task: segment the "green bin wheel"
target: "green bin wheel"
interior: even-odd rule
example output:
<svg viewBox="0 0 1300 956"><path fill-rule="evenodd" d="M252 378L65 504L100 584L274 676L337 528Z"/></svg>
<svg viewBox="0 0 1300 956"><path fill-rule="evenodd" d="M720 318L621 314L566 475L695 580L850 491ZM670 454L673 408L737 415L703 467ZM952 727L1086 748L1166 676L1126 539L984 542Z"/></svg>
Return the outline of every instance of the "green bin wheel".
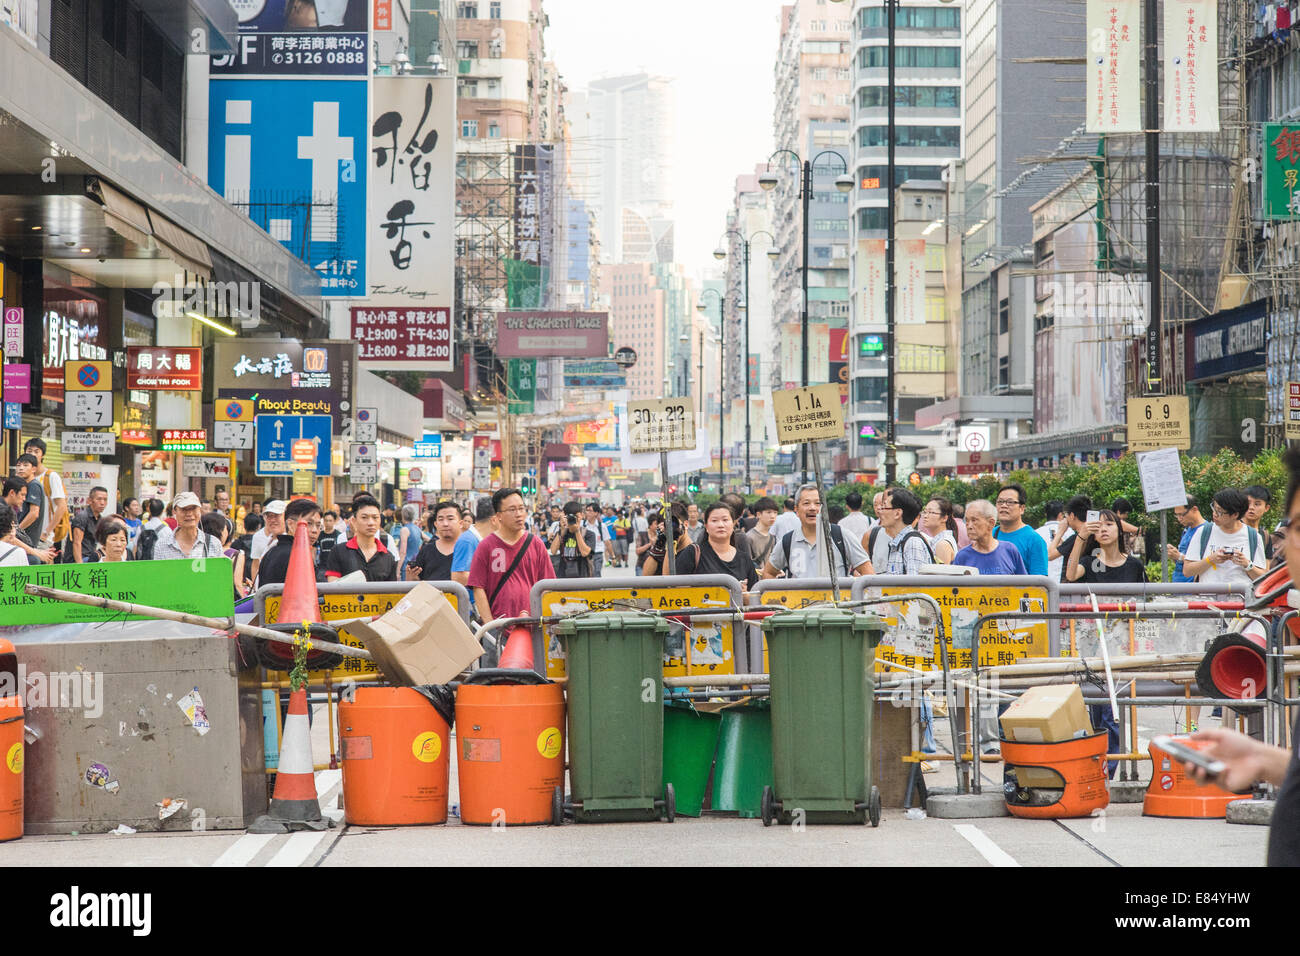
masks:
<svg viewBox="0 0 1300 956"><path fill-rule="evenodd" d="M666 821L671 824L675 821L676 812L675 791L671 782L665 785L665 796L664 801Z"/></svg>
<svg viewBox="0 0 1300 956"><path fill-rule="evenodd" d="M765 785L762 792L761 799L761 818L764 826L769 827L773 824L774 818L774 796L773 791L770 785Z"/></svg>
<svg viewBox="0 0 1300 956"><path fill-rule="evenodd" d="M879 826L881 818L881 800L880 793L877 787L873 785L870 791L868 810L868 816L871 827L875 828Z"/></svg>
<svg viewBox="0 0 1300 956"><path fill-rule="evenodd" d="M555 826L562 826L564 822L564 813L563 790L561 786L556 786L553 791L552 806L552 824Z"/></svg>

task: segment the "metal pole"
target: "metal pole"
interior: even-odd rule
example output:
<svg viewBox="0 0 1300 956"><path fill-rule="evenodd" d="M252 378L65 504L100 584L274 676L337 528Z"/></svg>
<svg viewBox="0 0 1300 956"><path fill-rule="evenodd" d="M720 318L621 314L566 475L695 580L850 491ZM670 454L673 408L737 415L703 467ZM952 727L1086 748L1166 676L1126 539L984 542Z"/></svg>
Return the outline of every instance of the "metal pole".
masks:
<svg viewBox="0 0 1300 956"><path fill-rule="evenodd" d="M887 233L885 275L886 337L886 377L887 381L885 458L884 463L885 485L893 485L896 477L895 380L895 168L895 103L896 87L895 60L896 0L886 0L887 20L887 164L886 175L887 197Z"/></svg>
<svg viewBox="0 0 1300 956"><path fill-rule="evenodd" d="M752 494L750 467L750 448L751 434L749 380L749 369L748 360L750 352L749 330L750 318L749 274L750 244L748 239L743 239L744 285L744 302L745 306L744 325L744 353L743 357L744 375L745 437L745 494Z"/></svg>
<svg viewBox="0 0 1300 956"><path fill-rule="evenodd" d="M820 523L819 536L822 548L827 557L833 602L838 602L840 597L837 571L835 565L836 550L833 545L830 528L828 503L823 486L821 465L816 442L808 442L805 447L810 447L820 507ZM852 568L847 568L846 572L852 574Z"/></svg>
<svg viewBox="0 0 1300 956"><path fill-rule="evenodd" d="M720 447L719 452L719 495L724 494L725 456L725 420L728 409L726 400L727 392L724 367L725 363L725 294L719 297L719 315L720 319L719 336L720 417L719 432Z"/></svg>
<svg viewBox="0 0 1300 956"><path fill-rule="evenodd" d="M665 532L666 536L665 567L667 575L672 575L675 571L675 539L672 515L671 501L668 492L669 480L667 458L667 452L660 452L660 461L663 500L665 505Z"/></svg>
<svg viewBox="0 0 1300 956"><path fill-rule="evenodd" d="M1148 325L1146 335L1146 357L1148 368L1146 381L1138 384L1142 394L1166 394L1163 381L1162 307L1160 289L1160 231L1158 77L1157 0L1145 0L1143 12L1144 50L1144 112L1145 144L1147 277L1149 289Z"/></svg>
<svg viewBox="0 0 1300 956"><path fill-rule="evenodd" d="M802 166L801 188L802 244L801 307L801 386L805 387L809 386L809 338L808 293L809 210L812 187L812 164L805 160ZM802 445L801 458L801 468L804 482L807 480L808 464L808 444Z"/></svg>
<svg viewBox="0 0 1300 956"><path fill-rule="evenodd" d="M1167 545L1167 533L1166 520L1167 516L1162 513L1160 517L1160 534L1161 572L1161 582L1170 582L1170 571L1168 562Z"/></svg>

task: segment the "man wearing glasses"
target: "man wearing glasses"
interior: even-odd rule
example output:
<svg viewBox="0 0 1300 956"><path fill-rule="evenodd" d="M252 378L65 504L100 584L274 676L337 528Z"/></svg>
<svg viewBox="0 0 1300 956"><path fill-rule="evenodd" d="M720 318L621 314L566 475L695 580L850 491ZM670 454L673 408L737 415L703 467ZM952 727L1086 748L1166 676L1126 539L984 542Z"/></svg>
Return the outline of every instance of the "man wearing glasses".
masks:
<svg viewBox="0 0 1300 956"><path fill-rule="evenodd" d="M1242 522L1250 504L1245 493L1228 487L1215 494L1212 501L1212 526L1204 526L1193 535L1183 555L1183 574L1205 584L1243 584L1249 587L1254 580L1266 572L1263 536Z"/></svg>
<svg viewBox="0 0 1300 956"><path fill-rule="evenodd" d="M993 532L993 538L1013 544L1020 553L1029 575L1047 575L1049 566L1046 542L1033 528L1023 522L1023 517L1027 500L1025 490L1019 484L1007 484L1000 488L995 501L998 525Z"/></svg>
<svg viewBox="0 0 1300 956"><path fill-rule="evenodd" d="M1195 496L1188 494L1185 507L1174 507L1174 516L1181 526L1185 529L1177 546L1170 544L1166 546L1169 560L1174 562L1171 580L1175 583L1191 583L1194 579L1184 574L1184 557L1187 549L1196 533L1206 524Z"/></svg>
<svg viewBox="0 0 1300 956"><path fill-rule="evenodd" d="M497 521L497 529L485 537L474 552L468 582L475 598L475 606L485 623L494 619L529 614L529 594L534 583L555 576L548 549L541 539L526 530L527 508L520 492L512 488L502 488L493 494L492 499Z"/></svg>
<svg viewBox="0 0 1300 956"><path fill-rule="evenodd" d="M309 540L312 545L319 536L323 527L323 520L320 505L307 498L297 498L285 505L284 516L285 533L278 534L275 541L266 552L259 565L257 587L268 584L284 584L297 528L299 522L306 522ZM313 566L313 574L319 581L323 578Z"/></svg>

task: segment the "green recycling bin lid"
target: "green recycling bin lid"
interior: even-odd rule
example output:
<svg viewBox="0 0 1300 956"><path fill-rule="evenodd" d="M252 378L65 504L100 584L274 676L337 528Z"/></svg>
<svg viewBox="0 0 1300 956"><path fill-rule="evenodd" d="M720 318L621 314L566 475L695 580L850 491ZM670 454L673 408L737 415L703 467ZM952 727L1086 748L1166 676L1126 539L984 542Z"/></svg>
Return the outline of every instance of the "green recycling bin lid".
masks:
<svg viewBox="0 0 1300 956"><path fill-rule="evenodd" d="M762 620L761 625L763 633L796 628L802 630L819 630L823 628L851 628L854 633L883 633L884 625L881 619L873 614L856 613L852 610L830 606L795 609L771 615Z"/></svg>
<svg viewBox="0 0 1300 956"><path fill-rule="evenodd" d="M590 611L567 617L551 626L552 633L562 636L571 636L585 631L590 632L597 631L642 633L646 630L667 633L670 629L669 623L665 618L631 611Z"/></svg>

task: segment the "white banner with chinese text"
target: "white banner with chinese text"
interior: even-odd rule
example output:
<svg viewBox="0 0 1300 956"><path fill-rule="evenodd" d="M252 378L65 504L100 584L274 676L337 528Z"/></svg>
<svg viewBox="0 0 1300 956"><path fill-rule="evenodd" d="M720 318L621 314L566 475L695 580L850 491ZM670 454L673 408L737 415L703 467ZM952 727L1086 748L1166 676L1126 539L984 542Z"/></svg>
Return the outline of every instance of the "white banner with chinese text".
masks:
<svg viewBox="0 0 1300 956"><path fill-rule="evenodd" d="M1218 102L1217 23L1217 0L1164 0L1164 103L1163 130L1168 132L1215 131L1220 129Z"/></svg>
<svg viewBox="0 0 1300 956"><path fill-rule="evenodd" d="M1141 113L1140 35L1141 0L1087 0L1086 14L1087 48L1086 131L1101 133L1142 132Z"/></svg>

